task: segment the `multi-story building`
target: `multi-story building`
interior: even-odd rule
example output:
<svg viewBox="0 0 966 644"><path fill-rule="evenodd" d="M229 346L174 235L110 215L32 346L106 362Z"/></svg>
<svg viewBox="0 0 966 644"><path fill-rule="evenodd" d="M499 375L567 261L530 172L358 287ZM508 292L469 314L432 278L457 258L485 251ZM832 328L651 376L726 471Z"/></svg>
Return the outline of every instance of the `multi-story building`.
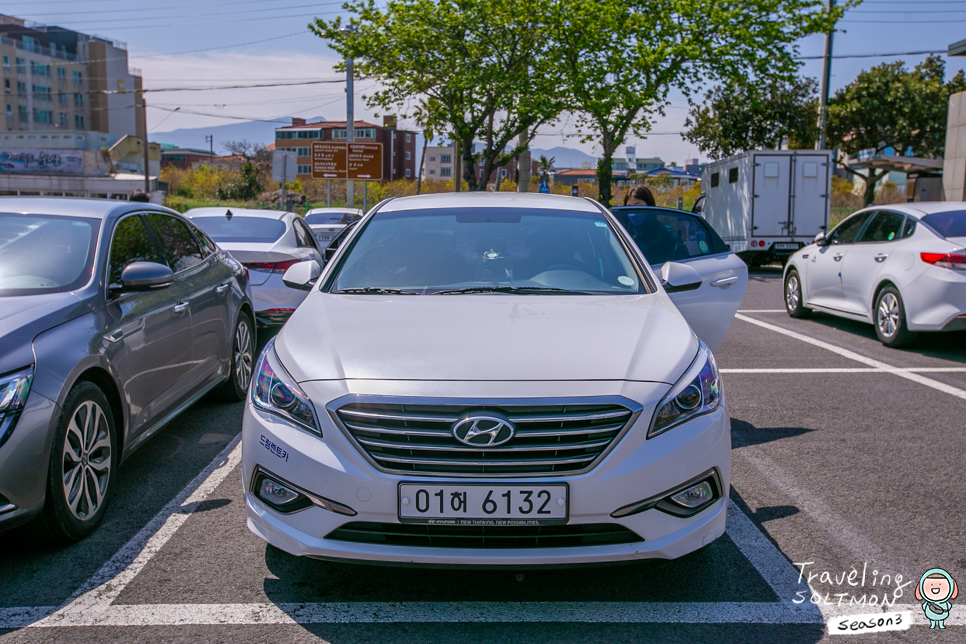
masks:
<svg viewBox="0 0 966 644"><path fill-rule="evenodd" d="M142 86L139 70L129 70L126 45L59 27L34 24L15 17L0 15L0 50L4 96L3 109L0 113L0 131L93 131L109 134L115 141L126 135L143 137L142 110L135 103L135 92Z"/></svg>
<svg viewBox="0 0 966 644"><path fill-rule="evenodd" d="M423 165L422 180L441 180L445 181L452 180L454 175L456 164L454 157L454 146L430 146L426 148L426 156ZM517 174L517 159L513 158L506 166L492 171L487 183L492 184L496 183L498 176L500 180L516 180ZM477 162L474 169L477 179L482 183L484 170L482 162ZM531 162L530 177L538 176L538 163L531 155ZM482 145L477 142L474 146L474 152L480 151Z"/></svg>
<svg viewBox="0 0 966 644"><path fill-rule="evenodd" d="M355 121L354 141L361 143L383 143L383 178L387 180L398 179L415 179L418 160L416 158L416 132L397 129L395 116L384 116L382 126L362 121ZM276 137L274 149L297 152L297 179L311 179L311 144L314 140L335 141L347 141L347 122L326 122L306 123L305 119L292 118L292 125L276 129Z"/></svg>

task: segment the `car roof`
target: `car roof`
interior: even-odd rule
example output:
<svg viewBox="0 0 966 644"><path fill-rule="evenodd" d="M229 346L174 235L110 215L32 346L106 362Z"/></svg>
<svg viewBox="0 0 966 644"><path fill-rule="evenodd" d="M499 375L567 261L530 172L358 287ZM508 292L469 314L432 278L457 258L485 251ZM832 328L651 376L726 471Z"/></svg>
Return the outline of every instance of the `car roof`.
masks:
<svg viewBox="0 0 966 644"><path fill-rule="evenodd" d="M908 202L900 204L882 204L873 207L887 209L893 209L910 214L921 216L943 212L962 210L966 210L966 202Z"/></svg>
<svg viewBox="0 0 966 644"><path fill-rule="evenodd" d="M191 209L184 213L184 216L190 219L200 217L224 217L230 210L233 216L237 216L256 217L279 220L283 219L288 215L298 216L292 213L286 211L227 207L203 207Z"/></svg>
<svg viewBox="0 0 966 644"><path fill-rule="evenodd" d="M569 196L535 193L497 192L474 191L457 193L438 193L397 198L384 203L380 209L382 211L397 211L440 208L473 208L477 207L498 208L524 208L566 210L600 213L600 208L593 200Z"/></svg>
<svg viewBox="0 0 966 644"><path fill-rule="evenodd" d="M320 208L314 208L309 210L306 215L316 214L335 213L362 214L362 210L357 208L339 207L324 207Z"/></svg>
<svg viewBox="0 0 966 644"><path fill-rule="evenodd" d="M104 219L114 214L122 214L129 211L137 211L154 210L159 212L172 213L169 209L149 203L101 199L89 199L69 197L5 197L0 197L0 212L26 214L63 216L96 219Z"/></svg>

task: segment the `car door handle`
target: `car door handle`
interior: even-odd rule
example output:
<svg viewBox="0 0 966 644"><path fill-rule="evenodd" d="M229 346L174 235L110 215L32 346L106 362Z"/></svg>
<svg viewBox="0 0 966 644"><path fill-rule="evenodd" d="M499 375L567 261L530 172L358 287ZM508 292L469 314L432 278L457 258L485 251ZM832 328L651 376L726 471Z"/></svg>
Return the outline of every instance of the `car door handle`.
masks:
<svg viewBox="0 0 966 644"><path fill-rule="evenodd" d="M843 257L845 255L841 254L837 254L833 256L833 259L836 261L840 261Z"/></svg>
<svg viewBox="0 0 966 644"><path fill-rule="evenodd" d="M716 287L724 287L734 283L738 282L739 278L736 276L729 276L731 277L722 278L711 282L709 286Z"/></svg>
<svg viewBox="0 0 966 644"><path fill-rule="evenodd" d="M183 315L188 309L188 301L183 301L178 303L173 307L173 311L178 314Z"/></svg>
<svg viewBox="0 0 966 644"><path fill-rule="evenodd" d="M884 261L888 258L888 254L879 254L874 257L875 261L880 263Z"/></svg>
<svg viewBox="0 0 966 644"><path fill-rule="evenodd" d="M229 283L225 283L220 285L215 289L216 293L221 294L225 293L228 289L229 287Z"/></svg>
<svg viewBox="0 0 966 644"><path fill-rule="evenodd" d="M121 339L141 330L144 328L144 318L141 318L137 323L120 328L104 337L110 342L113 343L120 341Z"/></svg>

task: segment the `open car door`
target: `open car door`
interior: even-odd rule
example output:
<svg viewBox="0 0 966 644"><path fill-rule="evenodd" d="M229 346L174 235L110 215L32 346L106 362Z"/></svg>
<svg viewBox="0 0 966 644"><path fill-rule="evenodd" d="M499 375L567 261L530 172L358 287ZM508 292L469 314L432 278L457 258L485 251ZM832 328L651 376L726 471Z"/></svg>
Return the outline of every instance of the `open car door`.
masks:
<svg viewBox="0 0 966 644"><path fill-rule="evenodd" d="M700 283L679 290L664 284L669 296L697 335L714 352L720 345L737 311L747 286L748 272L746 263L736 256L704 219L684 211L653 207L622 207L613 209L613 213L628 231L655 273L662 276L662 266L668 262L683 264L694 269L702 279Z"/></svg>

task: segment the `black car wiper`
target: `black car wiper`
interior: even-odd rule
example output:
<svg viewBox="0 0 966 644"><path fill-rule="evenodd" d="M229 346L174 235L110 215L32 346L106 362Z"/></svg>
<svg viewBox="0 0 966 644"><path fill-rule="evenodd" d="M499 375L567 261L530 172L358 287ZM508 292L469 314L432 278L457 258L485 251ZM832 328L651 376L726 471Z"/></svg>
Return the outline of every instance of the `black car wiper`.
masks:
<svg viewBox="0 0 966 644"><path fill-rule="evenodd" d="M522 286L505 286L489 286L469 287L457 289L437 291L432 294L437 295L471 294L476 293L498 293L521 294L532 294L547 293L569 295L589 295L593 293L550 287Z"/></svg>
<svg viewBox="0 0 966 644"><path fill-rule="evenodd" d="M418 293L412 291L389 288L377 287L358 287L354 288L348 288L332 291L329 293L336 294L381 294L404 295L418 295Z"/></svg>

